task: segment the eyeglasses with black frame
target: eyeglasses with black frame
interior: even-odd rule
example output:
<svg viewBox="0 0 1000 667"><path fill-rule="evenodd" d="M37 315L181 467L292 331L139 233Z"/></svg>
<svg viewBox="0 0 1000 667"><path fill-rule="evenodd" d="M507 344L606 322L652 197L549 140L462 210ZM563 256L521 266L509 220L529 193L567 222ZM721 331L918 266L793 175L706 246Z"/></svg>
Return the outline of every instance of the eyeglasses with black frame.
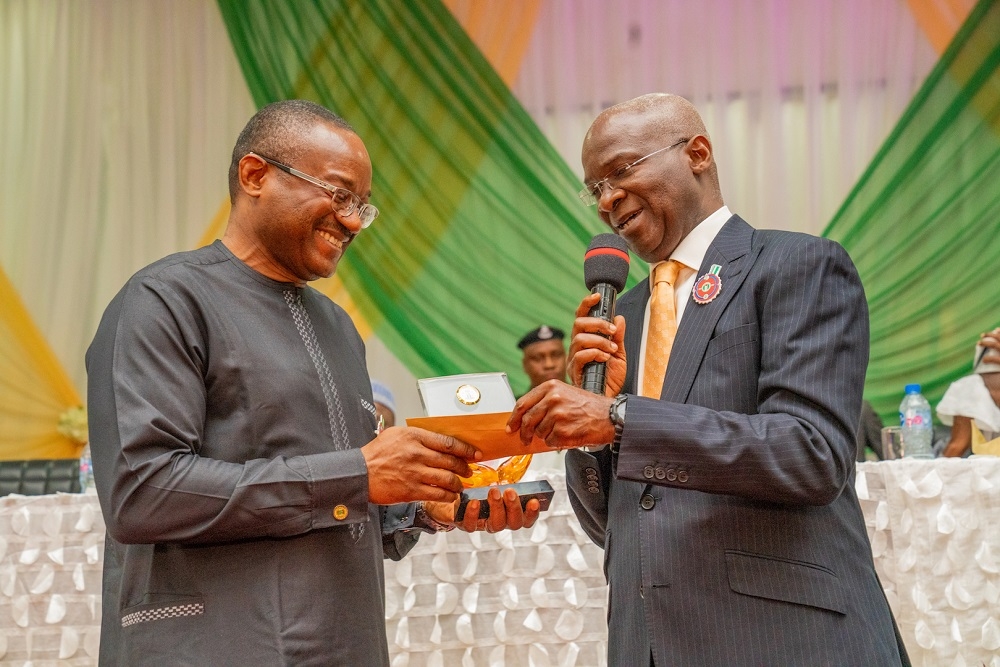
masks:
<svg viewBox="0 0 1000 667"><path fill-rule="evenodd" d="M327 183L259 153L252 151L249 154L257 157L287 173L297 177L325 190L331 194L331 205L334 212L343 217L348 217L357 210L362 229L368 228L380 213L375 206L362 202L359 196L349 190Z"/></svg>
<svg viewBox="0 0 1000 667"><path fill-rule="evenodd" d="M578 196L586 206L595 206L605 191L616 189L621 181L629 175L635 166L655 155L686 143L691 140L688 138L652 152L630 163L617 168L604 178L580 190Z"/></svg>

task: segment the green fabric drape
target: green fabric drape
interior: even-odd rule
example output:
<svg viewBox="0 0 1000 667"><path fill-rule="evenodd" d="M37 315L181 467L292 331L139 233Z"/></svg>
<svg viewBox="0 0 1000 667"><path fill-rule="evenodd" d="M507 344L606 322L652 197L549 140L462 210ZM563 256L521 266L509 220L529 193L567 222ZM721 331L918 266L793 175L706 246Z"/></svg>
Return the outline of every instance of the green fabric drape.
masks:
<svg viewBox="0 0 1000 667"><path fill-rule="evenodd" d="M1000 71L1000 2L981 0L824 233L843 244L858 266L869 300L872 347L865 394L887 423L893 423L906 383L919 383L934 406L952 381L971 372L974 345L979 333L1000 325Z"/></svg>
<svg viewBox="0 0 1000 667"><path fill-rule="evenodd" d="M291 98L313 99L347 118L365 141L374 163L373 201L383 213L373 226L360 235L337 271L374 331L416 376L500 370L510 372L515 389L526 384L515 343L523 333L544 322L569 329L576 306L584 294L581 259L591 236L604 230L593 209L586 209L575 195L582 185L440 1L402 2L382 0L328 1L218 0L222 14L256 104ZM636 261L630 285L643 277L649 268Z"/></svg>

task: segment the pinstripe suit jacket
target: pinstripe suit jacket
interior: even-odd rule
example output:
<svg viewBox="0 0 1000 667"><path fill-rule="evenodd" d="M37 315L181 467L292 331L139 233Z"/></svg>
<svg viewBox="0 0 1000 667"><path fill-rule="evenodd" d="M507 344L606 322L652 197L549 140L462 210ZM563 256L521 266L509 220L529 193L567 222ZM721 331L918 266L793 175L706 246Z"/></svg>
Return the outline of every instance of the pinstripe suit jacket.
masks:
<svg viewBox="0 0 1000 667"><path fill-rule="evenodd" d="M568 451L566 461L570 500L587 533L605 549L605 572L609 582L609 665L648 666L651 653L658 667L795 665L804 667L909 664L874 567L864 522L854 488L855 439L869 348L867 304L859 278L847 253L835 242L797 233L755 230L734 215L711 243L698 274L721 264L722 293L709 304L688 303L677 333L660 400L630 395L620 453ZM623 295L617 311L625 317L628 371L623 392L634 395L648 280Z"/></svg>

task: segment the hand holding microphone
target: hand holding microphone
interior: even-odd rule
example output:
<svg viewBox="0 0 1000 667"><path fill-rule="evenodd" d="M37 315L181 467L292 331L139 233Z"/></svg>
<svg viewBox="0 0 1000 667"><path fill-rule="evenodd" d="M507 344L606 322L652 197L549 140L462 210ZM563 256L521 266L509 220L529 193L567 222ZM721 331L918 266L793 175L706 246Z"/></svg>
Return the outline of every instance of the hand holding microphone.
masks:
<svg viewBox="0 0 1000 667"><path fill-rule="evenodd" d="M616 395L624 382L626 363L623 343L624 319L615 316L615 303L617 295L624 287L629 271L629 258L627 245L621 237L610 233L596 235L588 247L584 261L584 281L591 294L584 299L578 309L570 349L571 359L570 363L571 375L575 384L590 392L602 395Z"/></svg>
<svg viewBox="0 0 1000 667"><path fill-rule="evenodd" d="M523 443L530 443L533 437L539 437L555 448L598 446L611 442L615 436L615 429L609 418L610 397L618 394L624 382L626 370L624 339L625 323L623 317L613 314L616 295L625 285L629 268L627 245L618 236L609 233L596 236L589 245L584 262L585 283L591 291L577 307L570 350L569 371L574 387L555 380L544 382L518 399L507 425L508 432L518 432Z"/></svg>

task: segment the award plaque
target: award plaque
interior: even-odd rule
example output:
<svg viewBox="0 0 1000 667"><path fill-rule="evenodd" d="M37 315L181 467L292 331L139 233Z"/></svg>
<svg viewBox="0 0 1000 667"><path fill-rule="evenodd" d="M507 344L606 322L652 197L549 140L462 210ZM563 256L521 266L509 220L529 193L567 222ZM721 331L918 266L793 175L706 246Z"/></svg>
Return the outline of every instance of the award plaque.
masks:
<svg viewBox="0 0 1000 667"><path fill-rule="evenodd" d="M438 377L418 380L418 389L426 417L407 419L407 424L455 437L475 446L483 452L485 461L481 463L468 463L473 472L470 477L461 479L468 492L463 492L456 520L461 520L467 502L472 499L483 500L480 506L480 518L488 517L489 507L484 498L489 486L511 487L517 491L523 506L532 497L538 498L543 510L547 508L552 495L552 488L547 481L525 482L520 481L529 467L533 454L553 450L537 437L528 447L524 445L517 434L507 434L505 430L506 423L516 401L505 373L479 373Z"/></svg>

